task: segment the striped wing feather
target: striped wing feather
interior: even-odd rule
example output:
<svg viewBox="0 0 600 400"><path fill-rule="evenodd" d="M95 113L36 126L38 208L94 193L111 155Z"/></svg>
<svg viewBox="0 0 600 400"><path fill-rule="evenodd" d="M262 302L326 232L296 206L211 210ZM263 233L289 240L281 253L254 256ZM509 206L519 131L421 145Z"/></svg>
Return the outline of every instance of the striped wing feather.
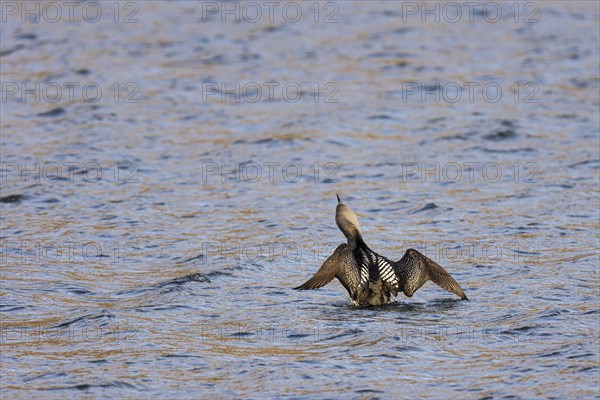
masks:
<svg viewBox="0 0 600 400"><path fill-rule="evenodd" d="M344 256L347 251L347 244L341 244L336 249L325 261L316 273L307 281L301 285L294 288L298 290L317 289L322 287L331 282L331 280L342 272Z"/></svg>
<svg viewBox="0 0 600 400"><path fill-rule="evenodd" d="M385 288L389 291L395 296L397 296L399 285L398 277L394 269L393 263L384 257L378 255L376 259L378 270L378 274L381 279L384 283Z"/></svg>
<svg viewBox="0 0 600 400"><path fill-rule="evenodd" d="M301 285L294 288L298 290L317 289L324 286L330 282L335 276L348 292L351 298L356 299L358 295L356 288L360 288L360 291L365 290L361 284L362 279L360 271L353 259L352 254L347 244L341 244L336 249L325 261L313 277Z"/></svg>
<svg viewBox="0 0 600 400"><path fill-rule="evenodd" d="M401 288L406 295L410 297L418 289L429 280L433 281L435 284L448 291L455 294L464 300L469 300L460 286L443 267L414 249L409 249L398 263L396 269L401 281Z"/></svg>

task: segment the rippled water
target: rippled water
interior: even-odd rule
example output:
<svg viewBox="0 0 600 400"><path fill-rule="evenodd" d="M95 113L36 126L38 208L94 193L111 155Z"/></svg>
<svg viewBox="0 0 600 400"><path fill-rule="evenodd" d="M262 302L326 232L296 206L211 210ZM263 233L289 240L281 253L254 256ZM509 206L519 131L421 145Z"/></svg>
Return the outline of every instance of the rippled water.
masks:
<svg viewBox="0 0 600 400"><path fill-rule="evenodd" d="M594 2L523 2L518 4L496 3L464 12L456 23L453 9L428 2L435 15L426 15L419 2L299 2L268 17L268 7L256 2L264 15L254 23L249 3L155 2L80 3L71 22L66 8L57 23L48 2L24 17L21 3L2 3L2 180L1 389L3 398L121 397L324 398L474 398L599 397L599 69L598 4ZM471 301L461 301L430 283L409 299L402 295L386 307L354 308L337 282L317 291L297 292L289 289L309 278L343 237L333 222L337 191L357 213L367 242L380 253L396 260L411 246L444 265L461 284ZM247 18L237 24L224 8L229 7ZM293 7L299 7L303 17L294 23ZM103 13L96 23L94 9L95 3ZM496 5L504 15L493 23Z"/></svg>

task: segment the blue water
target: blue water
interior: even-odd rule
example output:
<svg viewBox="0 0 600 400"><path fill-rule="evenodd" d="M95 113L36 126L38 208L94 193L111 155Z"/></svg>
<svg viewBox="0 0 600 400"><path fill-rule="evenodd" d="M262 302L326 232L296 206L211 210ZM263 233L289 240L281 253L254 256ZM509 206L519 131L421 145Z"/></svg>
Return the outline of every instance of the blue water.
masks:
<svg viewBox="0 0 600 400"><path fill-rule="evenodd" d="M599 166L599 4L590 2L484 3L457 19L452 7L427 3L432 15L413 2L299 2L269 10L263 3L151 2L79 3L71 19L61 2L62 19L54 22L52 6L45 2L25 16L21 3L3 2L0 51L2 65L1 178L0 389L3 398L478 398L599 398ZM398 260L407 248L416 248L445 267L461 285L471 301L462 301L429 282L410 299L401 295L386 307L353 308L343 287L337 281L317 291L296 292L290 289L309 278L344 237L333 222L337 192L356 211L367 243L380 254ZM255 21L252 5L257 3L262 16Z"/></svg>

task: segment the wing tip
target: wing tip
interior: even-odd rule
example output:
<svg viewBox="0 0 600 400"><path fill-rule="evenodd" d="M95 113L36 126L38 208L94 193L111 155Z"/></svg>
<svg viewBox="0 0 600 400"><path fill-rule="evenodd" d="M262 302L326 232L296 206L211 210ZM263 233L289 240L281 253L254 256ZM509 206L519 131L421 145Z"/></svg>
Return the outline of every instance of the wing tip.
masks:
<svg viewBox="0 0 600 400"><path fill-rule="evenodd" d="M291 288L294 290L304 290L311 289L310 285L309 287L305 282L304 284Z"/></svg>
<svg viewBox="0 0 600 400"><path fill-rule="evenodd" d="M291 288L294 290L312 290L317 289L325 285L320 285L320 283L313 283L305 282L304 284Z"/></svg>

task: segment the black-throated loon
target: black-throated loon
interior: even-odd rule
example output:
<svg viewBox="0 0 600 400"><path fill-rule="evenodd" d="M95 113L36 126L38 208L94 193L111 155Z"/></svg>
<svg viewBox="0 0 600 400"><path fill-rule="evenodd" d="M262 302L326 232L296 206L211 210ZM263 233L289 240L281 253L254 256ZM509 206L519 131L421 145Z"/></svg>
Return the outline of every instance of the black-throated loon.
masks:
<svg viewBox="0 0 600 400"><path fill-rule="evenodd" d="M347 239L347 244L341 244L335 250L325 261L315 275L303 284L293 289L316 289L324 286L330 282L334 277L338 279L348 292L355 305L381 305L389 302L391 295L397 296L398 292L402 292L409 297L425 283L430 280L442 288L457 295L464 300L469 300L458 283L438 264L414 249L408 249L402 258L396 262L390 260L376 253L367 246L362 237L356 214L337 197L338 203L336 210L336 224Z"/></svg>

